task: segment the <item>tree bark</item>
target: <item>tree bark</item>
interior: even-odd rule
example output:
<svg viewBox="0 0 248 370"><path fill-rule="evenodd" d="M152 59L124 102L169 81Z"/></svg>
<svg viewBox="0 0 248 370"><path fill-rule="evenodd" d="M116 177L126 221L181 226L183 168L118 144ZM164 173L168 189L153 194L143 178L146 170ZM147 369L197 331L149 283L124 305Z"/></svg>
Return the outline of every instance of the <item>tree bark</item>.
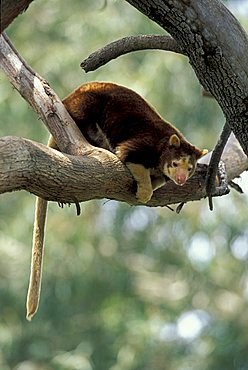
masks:
<svg viewBox="0 0 248 370"><path fill-rule="evenodd" d="M86 150L89 151L92 147L84 138L80 131L63 105L60 99L50 87L46 80L45 80L34 71L17 52L6 35L0 35L0 67L5 73L11 83L22 96L28 102L41 118L58 144L60 150L72 154L76 154L81 153Z"/></svg>
<svg viewBox="0 0 248 370"><path fill-rule="evenodd" d="M182 51L178 45L173 38L169 36L159 35L140 35L136 36L131 36L122 38L111 43L96 51L90 55L81 63L81 67L87 72L95 70L103 65L116 58L120 56L134 51L152 49L156 49L175 52L176 53L182 53Z"/></svg>
<svg viewBox="0 0 248 370"><path fill-rule="evenodd" d="M223 111L230 126L246 154L248 154L248 65L247 60L248 40L247 35L239 23L224 5L218 0L147 0L125 0L169 32L188 57L191 64L202 86L215 97Z"/></svg>
<svg viewBox="0 0 248 370"><path fill-rule="evenodd" d="M8 26L18 15L24 11L26 11L29 5L33 0L1 0L0 5L0 33L4 31Z"/></svg>
<svg viewBox="0 0 248 370"><path fill-rule="evenodd" d="M95 150L88 155L77 156L67 155L38 143L17 137L2 137L0 141L0 193L22 190L26 190L47 200L63 203L71 203L103 198L113 199L126 202L133 205L139 204L135 197L136 185L126 166L121 163L116 156L108 151L103 150L99 153ZM148 206L161 206L194 200L199 200L205 196L205 186L206 165L202 164L198 166L196 173L183 187L177 186L171 180L162 188L156 190ZM238 160L235 176L238 175L237 168L247 167L246 156L242 155ZM230 164L233 153L230 147L229 160Z"/></svg>
<svg viewBox="0 0 248 370"><path fill-rule="evenodd" d="M38 76L13 49L8 41L0 37L0 56L1 66L14 86L38 113L58 143L61 150L74 156L63 154L28 140L10 137L2 138L0 142L0 193L24 189L45 199L64 203L78 202L89 199L104 198L115 199L136 205L138 203L135 197L135 184L128 170L114 155L99 148L92 147L83 137L60 101L45 80ZM126 0L170 32L182 52L187 55L201 83L218 101L238 138L247 154L248 140L246 106L248 102L247 66L245 54L248 45L246 35L235 19L218 0L178 0L172 1L146 0ZM200 199L206 196L205 187L206 166L199 166L195 175L183 187L179 187L170 182L155 192L149 206L160 206ZM226 165L228 180L232 179L248 168L247 157L233 138L222 157Z"/></svg>

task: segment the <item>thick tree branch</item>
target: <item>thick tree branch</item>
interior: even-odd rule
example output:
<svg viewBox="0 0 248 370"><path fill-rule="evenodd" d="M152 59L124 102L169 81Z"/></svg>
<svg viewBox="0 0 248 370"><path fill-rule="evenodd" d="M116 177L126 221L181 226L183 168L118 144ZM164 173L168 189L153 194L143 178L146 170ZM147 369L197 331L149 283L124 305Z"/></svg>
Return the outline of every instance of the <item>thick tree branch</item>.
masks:
<svg viewBox="0 0 248 370"><path fill-rule="evenodd" d="M81 67L87 72L95 70L100 67L112 60L120 56L134 51L138 51L148 49L158 49L182 54L183 52L179 45L177 43L171 36L159 35L139 35L137 36L131 36L122 38L111 43L96 51L90 55L81 63Z"/></svg>
<svg viewBox="0 0 248 370"><path fill-rule="evenodd" d="M126 202L134 205L138 204L135 195L135 184L126 167L110 152L102 150L100 156L93 152L88 156L75 156L67 155L37 143L25 139L13 137L2 137L0 141L0 193L21 190L26 190L47 200L65 203L71 203L94 199L107 198ZM181 188L170 181L162 188L157 190L148 204L150 206L161 206L194 200L198 200L206 196L205 186L205 179L207 168L203 163L208 163L211 153L207 156L202 158L203 165L199 166L195 175ZM222 157L226 167L226 171L229 181L238 176L248 168L248 159L241 149L233 134L229 140Z"/></svg>
<svg viewBox="0 0 248 370"><path fill-rule="evenodd" d="M247 61L248 39L246 34L239 23L223 4L218 0L192 0L188 1L182 0L165 0L162 2L158 0L149 1L145 0L125 0L165 29L175 39L178 44L187 55L192 66L200 82L206 90L210 92L216 99L220 105L233 132L234 132L246 154L248 154L248 67Z"/></svg>
<svg viewBox="0 0 248 370"><path fill-rule="evenodd" d="M31 69L16 51L6 35L0 35L0 67L5 73L12 84L23 97L32 107L38 114L46 125L48 129L55 139L62 151L72 154L82 153L85 150L92 150L93 147L84 139L80 131L70 116L59 98L44 79Z"/></svg>
<svg viewBox="0 0 248 370"><path fill-rule="evenodd" d="M106 150L101 150L101 153L93 152L89 155L77 156L66 155L43 145L25 139L13 137L4 137L0 139L0 194L7 192L19 190L26 190L47 200L65 203L70 203L79 202L91 199L107 198L126 202L134 205L138 204L135 195L136 190L135 183L127 168L120 162L116 156ZM163 188L157 190L148 205L151 206L160 206L193 200L198 200L206 195L204 186L206 173L206 165L201 165L197 170L196 174L182 187L176 185L171 181L166 184Z"/></svg>

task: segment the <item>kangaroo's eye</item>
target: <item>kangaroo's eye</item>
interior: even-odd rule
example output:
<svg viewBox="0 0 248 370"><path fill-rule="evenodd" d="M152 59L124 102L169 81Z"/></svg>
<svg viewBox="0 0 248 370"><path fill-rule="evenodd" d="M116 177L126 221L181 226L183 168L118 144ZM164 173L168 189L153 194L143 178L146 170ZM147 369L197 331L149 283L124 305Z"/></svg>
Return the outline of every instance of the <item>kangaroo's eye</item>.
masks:
<svg viewBox="0 0 248 370"><path fill-rule="evenodd" d="M172 163L172 167L177 167L178 165L178 163L174 161Z"/></svg>
<svg viewBox="0 0 248 370"><path fill-rule="evenodd" d="M188 172L192 172L193 168L194 167L189 167L188 170Z"/></svg>

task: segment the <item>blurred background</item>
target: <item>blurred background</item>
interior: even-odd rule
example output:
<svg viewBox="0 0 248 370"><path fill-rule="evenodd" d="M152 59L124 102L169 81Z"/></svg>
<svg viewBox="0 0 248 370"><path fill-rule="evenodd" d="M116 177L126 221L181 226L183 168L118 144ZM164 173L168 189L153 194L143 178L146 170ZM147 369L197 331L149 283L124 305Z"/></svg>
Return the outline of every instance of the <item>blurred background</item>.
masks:
<svg viewBox="0 0 248 370"><path fill-rule="evenodd" d="M245 192L242 196L234 191L227 196L214 200L214 212L209 212L207 200L187 204L179 215L165 208L135 207L109 200L91 201L81 204L82 212L78 218L74 206L62 208L52 202L49 207L40 309L31 323L25 320L25 302L29 276L35 197L25 191L2 195L0 201L0 370L235 370L248 370L248 231L247 220L248 192L247 177L244 173L238 182ZM200 147L213 149L225 120L215 100L202 97L201 88L185 57L161 51L146 51L133 53L112 61L95 72L86 74L79 67L80 62L92 52L110 42L127 35L164 33L162 29L139 13L125 1L84 0L43 2L37 0L32 3L27 12L16 19L7 32L18 51L37 72L44 77L62 98L83 82L94 80L115 82L133 89L143 96L168 120L177 126L191 142ZM15 135L46 143L49 135L44 125L28 105L11 86L2 72L0 78L0 136ZM233 1L228 4L246 30L248 26L247 14L248 8L246 1Z"/></svg>

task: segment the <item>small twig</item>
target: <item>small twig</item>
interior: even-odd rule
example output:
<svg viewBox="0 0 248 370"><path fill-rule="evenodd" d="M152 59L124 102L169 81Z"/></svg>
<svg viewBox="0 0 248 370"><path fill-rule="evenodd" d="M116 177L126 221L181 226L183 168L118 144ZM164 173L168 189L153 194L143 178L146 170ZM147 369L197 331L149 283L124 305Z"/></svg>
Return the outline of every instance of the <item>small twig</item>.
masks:
<svg viewBox="0 0 248 370"><path fill-rule="evenodd" d="M176 213L179 214L180 213L182 209L185 204L185 202L181 202L177 207L176 209Z"/></svg>
<svg viewBox="0 0 248 370"><path fill-rule="evenodd" d="M171 207L167 205L166 206L170 211L174 212L174 209Z"/></svg>
<svg viewBox="0 0 248 370"><path fill-rule="evenodd" d="M78 202L79 201L75 199L75 204L77 217L78 216L81 214L81 210L80 203Z"/></svg>
<svg viewBox="0 0 248 370"><path fill-rule="evenodd" d="M230 181L229 184L230 188L231 187L239 193L243 194L244 192L242 188L236 183L234 181Z"/></svg>
<svg viewBox="0 0 248 370"><path fill-rule="evenodd" d="M206 191L207 195L209 199L209 206L210 210L213 210L212 194L214 193L215 189L216 176L217 176L219 162L225 146L231 133L231 129L229 125L228 121L226 121L223 130L217 143L213 151L210 161L207 174Z"/></svg>
<svg viewBox="0 0 248 370"><path fill-rule="evenodd" d="M118 57L131 52L136 51L150 49L158 49L167 51L171 51L176 53L185 54L182 49L175 40L171 36L163 35L139 35L137 36L133 36L125 37L121 39L115 41L94 52L90 55L81 63L81 67L87 72L95 70L101 66Z"/></svg>

